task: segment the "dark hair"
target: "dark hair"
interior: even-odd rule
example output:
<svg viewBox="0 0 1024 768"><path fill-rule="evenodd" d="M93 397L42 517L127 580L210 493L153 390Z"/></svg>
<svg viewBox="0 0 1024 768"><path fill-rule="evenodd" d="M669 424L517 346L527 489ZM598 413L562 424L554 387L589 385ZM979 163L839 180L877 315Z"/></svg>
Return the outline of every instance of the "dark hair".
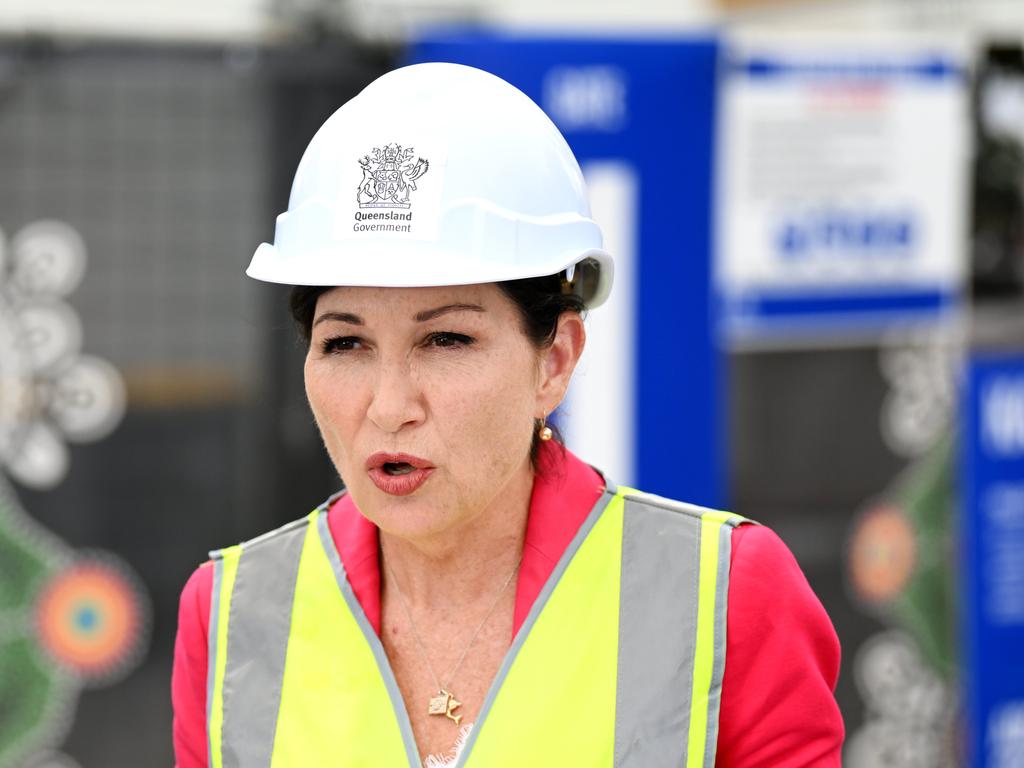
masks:
<svg viewBox="0 0 1024 768"><path fill-rule="evenodd" d="M563 273L495 283L516 306L519 312L523 332L538 350L546 349L554 342L560 316L566 312L584 313L584 304L582 298L571 291ZM306 345L310 343L317 299L331 287L317 286L293 286L289 300L291 314ZM538 470L539 435L535 428L530 455L534 469ZM557 440L561 445L562 439L556 427L551 426Z"/></svg>

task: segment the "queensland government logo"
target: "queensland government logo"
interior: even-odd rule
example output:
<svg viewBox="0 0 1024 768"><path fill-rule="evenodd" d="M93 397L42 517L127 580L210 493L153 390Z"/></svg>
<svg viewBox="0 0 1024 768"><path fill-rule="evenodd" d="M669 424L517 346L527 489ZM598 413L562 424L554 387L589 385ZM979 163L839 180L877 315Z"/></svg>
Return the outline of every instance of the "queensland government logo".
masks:
<svg viewBox="0 0 1024 768"><path fill-rule="evenodd" d="M417 190L416 182L429 170L429 161L415 155L412 147L403 147L398 144L389 144L381 148L374 148L371 153L358 160L363 176L357 191L357 201L360 209L400 209L383 211L356 211L353 230L367 232L411 232L412 212L401 210L410 208L410 192Z"/></svg>
<svg viewBox="0 0 1024 768"><path fill-rule="evenodd" d="M417 190L416 181L429 170L429 162L423 158L415 157L413 147L404 148L397 144L390 144L380 148L374 148L371 154L364 156L358 160L364 174L358 190L357 199L360 208L397 208L408 209L410 205L410 191Z"/></svg>

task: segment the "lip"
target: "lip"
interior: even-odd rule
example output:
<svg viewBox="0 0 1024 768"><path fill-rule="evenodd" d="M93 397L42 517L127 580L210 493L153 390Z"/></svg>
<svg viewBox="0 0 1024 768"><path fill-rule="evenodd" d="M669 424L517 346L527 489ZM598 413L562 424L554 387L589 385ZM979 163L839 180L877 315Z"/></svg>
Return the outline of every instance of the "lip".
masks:
<svg viewBox="0 0 1024 768"><path fill-rule="evenodd" d="M373 483L382 491L390 495L403 496L411 494L423 485L433 472L435 468L428 460L410 454L400 453L377 452L371 455L366 462L367 473ZM393 476L384 471L383 466L388 463L406 463L415 468L412 472L398 476Z"/></svg>

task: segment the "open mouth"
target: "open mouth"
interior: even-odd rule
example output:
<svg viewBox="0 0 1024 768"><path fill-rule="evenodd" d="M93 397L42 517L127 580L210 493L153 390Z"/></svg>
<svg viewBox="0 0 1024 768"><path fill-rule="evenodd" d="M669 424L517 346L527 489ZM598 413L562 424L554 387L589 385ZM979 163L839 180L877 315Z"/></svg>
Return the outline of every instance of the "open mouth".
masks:
<svg viewBox="0 0 1024 768"><path fill-rule="evenodd" d="M398 452L386 452L378 451L367 458L366 467L370 479L382 492L395 496L406 496L415 492L429 479L435 468L429 460L410 454Z"/></svg>
<svg viewBox="0 0 1024 768"><path fill-rule="evenodd" d="M383 471L390 476L400 476L408 474L414 471L416 468L410 464L405 462L387 462L382 465Z"/></svg>

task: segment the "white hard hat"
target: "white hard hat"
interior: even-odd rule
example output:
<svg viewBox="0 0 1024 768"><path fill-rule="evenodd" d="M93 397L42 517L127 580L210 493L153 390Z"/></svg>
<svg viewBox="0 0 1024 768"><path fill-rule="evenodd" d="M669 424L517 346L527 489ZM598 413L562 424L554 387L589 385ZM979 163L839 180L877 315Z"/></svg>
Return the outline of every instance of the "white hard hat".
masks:
<svg viewBox="0 0 1024 768"><path fill-rule="evenodd" d="M259 245L246 274L261 280L294 285L411 287L496 282L566 272L588 308L604 302L612 285L613 261L603 249L600 229L590 216L584 180L572 152L552 122L526 95L496 76L461 64L427 63L401 68L382 76L335 112L313 137L296 171L287 212L278 215L274 243Z"/></svg>

